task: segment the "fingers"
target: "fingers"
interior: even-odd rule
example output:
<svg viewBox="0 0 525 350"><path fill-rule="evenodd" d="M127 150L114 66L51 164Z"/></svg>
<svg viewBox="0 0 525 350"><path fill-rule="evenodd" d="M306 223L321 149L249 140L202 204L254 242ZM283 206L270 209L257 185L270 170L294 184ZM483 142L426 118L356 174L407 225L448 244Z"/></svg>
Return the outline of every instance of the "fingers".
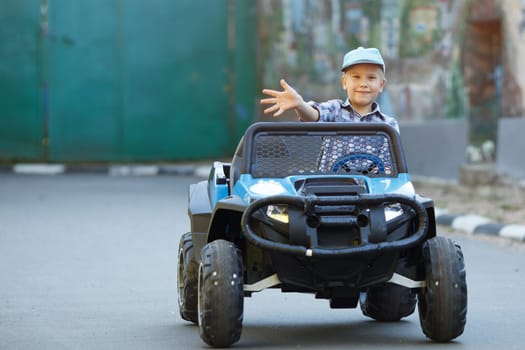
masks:
<svg viewBox="0 0 525 350"><path fill-rule="evenodd" d="M264 114L268 114L276 112L275 116L279 115L282 111L279 113L280 108L277 102L277 98L281 93L277 91L269 89L263 89L262 92L267 95L274 96L270 98L265 98L260 100L260 104L272 104L274 105L267 108L263 111Z"/></svg>
<svg viewBox="0 0 525 350"><path fill-rule="evenodd" d="M297 91L291 86L283 79L281 79L280 82L281 85L284 90L283 92L285 92L294 96L298 95Z"/></svg>
<svg viewBox="0 0 525 350"><path fill-rule="evenodd" d="M283 79L281 79L280 82L281 87L285 90L283 91L279 91L271 89L264 89L262 90L263 94L269 95L270 96L277 97L283 94L284 93L291 91L295 92L295 90Z"/></svg>
<svg viewBox="0 0 525 350"><path fill-rule="evenodd" d="M277 117L284 113L285 110L277 105L275 105L270 107L269 107L264 110L264 114L270 114L274 112L275 112L272 116Z"/></svg>
<svg viewBox="0 0 525 350"><path fill-rule="evenodd" d="M262 89L263 94L270 96L272 96L268 98L264 98L260 100L260 104L272 104L274 105L267 108L263 111L265 115L266 114L274 113L273 116L275 117L279 116L292 107L293 103L290 103L297 94L293 88L283 79L280 79L280 84L284 91L279 91L271 89Z"/></svg>
<svg viewBox="0 0 525 350"><path fill-rule="evenodd" d="M279 108L279 109L275 114L274 112L273 117L277 117L281 115L284 111L283 109Z"/></svg>
<svg viewBox="0 0 525 350"><path fill-rule="evenodd" d="M277 98L264 98L266 99L261 99L260 102L262 104L275 104L277 102L276 99Z"/></svg>
<svg viewBox="0 0 525 350"><path fill-rule="evenodd" d="M280 93L279 91L268 89L264 89L262 90L263 94L264 94L275 97L277 97Z"/></svg>
<svg viewBox="0 0 525 350"><path fill-rule="evenodd" d="M279 109L280 108L276 105L269 107L264 110L264 113L267 114L272 113Z"/></svg>

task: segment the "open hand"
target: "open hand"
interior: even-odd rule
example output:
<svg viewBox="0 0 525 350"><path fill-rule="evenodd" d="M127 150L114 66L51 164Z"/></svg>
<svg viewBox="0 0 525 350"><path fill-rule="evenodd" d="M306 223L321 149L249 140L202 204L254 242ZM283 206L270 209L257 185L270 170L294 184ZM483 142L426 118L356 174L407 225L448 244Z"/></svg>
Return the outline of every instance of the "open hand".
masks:
<svg viewBox="0 0 525 350"><path fill-rule="evenodd" d="M262 92L267 95L271 96L273 97L261 99L260 102L262 104L274 104L263 111L266 114L274 113L273 116L275 117L279 116L284 112L290 109L294 109L301 105L303 101L302 97L298 94L296 90L286 83L285 79L281 79L280 84L284 90L283 91L279 91L268 89L263 89Z"/></svg>

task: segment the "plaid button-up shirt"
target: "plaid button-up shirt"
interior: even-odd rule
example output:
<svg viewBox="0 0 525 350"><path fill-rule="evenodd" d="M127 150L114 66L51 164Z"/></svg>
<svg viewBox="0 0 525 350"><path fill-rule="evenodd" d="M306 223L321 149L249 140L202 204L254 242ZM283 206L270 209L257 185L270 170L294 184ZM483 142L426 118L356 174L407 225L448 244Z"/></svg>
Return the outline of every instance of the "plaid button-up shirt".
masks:
<svg viewBox="0 0 525 350"><path fill-rule="evenodd" d="M381 112L377 103L373 103L371 112L363 116L356 112L347 99L345 101L338 99L335 99L320 103L313 101L309 101L308 103L319 111L319 121L324 122L382 122L394 127L399 132L399 126L397 120Z"/></svg>

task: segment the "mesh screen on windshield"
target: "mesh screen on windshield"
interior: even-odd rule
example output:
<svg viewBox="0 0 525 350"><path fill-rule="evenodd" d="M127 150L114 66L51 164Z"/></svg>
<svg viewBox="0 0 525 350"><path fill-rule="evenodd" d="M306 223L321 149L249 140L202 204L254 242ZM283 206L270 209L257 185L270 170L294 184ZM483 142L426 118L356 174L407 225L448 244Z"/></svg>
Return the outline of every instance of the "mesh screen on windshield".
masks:
<svg viewBox="0 0 525 350"><path fill-rule="evenodd" d="M273 135L261 133L254 136L251 172L254 177L283 177L292 175L337 173L346 174L358 174L370 176L391 176L396 175L395 163L392 153L388 136L375 133L371 135L332 135L328 136L320 135Z"/></svg>

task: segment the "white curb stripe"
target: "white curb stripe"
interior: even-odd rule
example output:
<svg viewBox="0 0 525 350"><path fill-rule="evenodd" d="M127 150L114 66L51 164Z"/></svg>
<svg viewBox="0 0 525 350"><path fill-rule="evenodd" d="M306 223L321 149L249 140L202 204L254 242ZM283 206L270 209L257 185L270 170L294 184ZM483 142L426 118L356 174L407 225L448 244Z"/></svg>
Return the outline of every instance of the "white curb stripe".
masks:
<svg viewBox="0 0 525 350"><path fill-rule="evenodd" d="M488 218L477 215L471 214L469 215L460 216L454 219L451 226L455 229L465 231L470 233L474 232L475 228L480 225L489 223L490 221Z"/></svg>
<svg viewBox="0 0 525 350"><path fill-rule="evenodd" d="M434 210L436 219L441 216L449 214L449 211L445 208L435 207Z"/></svg>
<svg viewBox="0 0 525 350"><path fill-rule="evenodd" d="M109 169L109 175L114 176L150 176L157 175L159 171L159 166L133 166L119 165L117 166L111 166Z"/></svg>
<svg viewBox="0 0 525 350"><path fill-rule="evenodd" d="M502 228L499 234L504 237L516 239L521 240L525 240L525 226L521 225L517 225L509 224L511 225L507 225Z"/></svg>
<svg viewBox="0 0 525 350"><path fill-rule="evenodd" d="M13 172L19 174L47 175L55 175L64 173L66 167L62 164L17 164L13 166Z"/></svg>
<svg viewBox="0 0 525 350"><path fill-rule="evenodd" d="M210 171L210 167L208 166L201 166L196 168L194 172L195 176L206 178L209 176Z"/></svg>

